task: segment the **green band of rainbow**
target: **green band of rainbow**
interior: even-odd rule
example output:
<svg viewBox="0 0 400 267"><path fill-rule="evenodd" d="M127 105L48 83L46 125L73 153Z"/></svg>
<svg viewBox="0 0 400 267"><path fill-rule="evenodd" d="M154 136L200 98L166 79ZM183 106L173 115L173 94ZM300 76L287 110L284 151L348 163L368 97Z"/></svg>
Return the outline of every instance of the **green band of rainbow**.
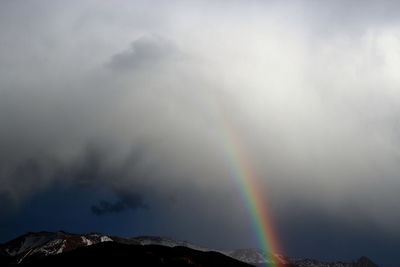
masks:
<svg viewBox="0 0 400 267"><path fill-rule="evenodd" d="M261 185L260 180L257 176L247 157L239 138L237 136L236 132L224 115L225 142L224 143L225 149L227 152L229 163L232 168L232 175L237 181L241 190L252 219L258 240L262 249L266 254L271 263L270 266L279 267L281 264L274 259L274 253L280 252L278 239L275 233L266 200L260 189Z"/></svg>

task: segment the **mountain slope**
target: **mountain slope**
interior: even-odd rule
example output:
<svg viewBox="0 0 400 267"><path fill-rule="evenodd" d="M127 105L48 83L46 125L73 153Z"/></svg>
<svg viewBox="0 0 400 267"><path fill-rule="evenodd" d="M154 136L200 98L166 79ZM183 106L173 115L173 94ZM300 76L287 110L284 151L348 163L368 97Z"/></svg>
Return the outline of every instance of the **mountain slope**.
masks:
<svg viewBox="0 0 400 267"><path fill-rule="evenodd" d="M48 232L28 233L8 242L0 247L0 253L12 259L12 263L21 263L28 259L40 258L44 256L54 255L73 250L80 247L87 246L108 241L113 241L109 236L97 234L93 233L94 234L77 235L59 231L61 232Z"/></svg>
<svg viewBox="0 0 400 267"><path fill-rule="evenodd" d="M207 264L212 264L212 258L210 253L234 259L255 266L270 266L274 263L279 263L285 267L379 267L365 256L354 262L325 262L312 259L292 258L281 255L275 254L272 259L268 259L265 253L258 249L242 249L227 251L215 250L194 245L186 241L179 241L167 238L159 237L143 236L131 238L126 238L93 233L80 235L61 232L48 232L28 233L6 243L0 246L0 265L4 266L8 264L23 264L31 262L47 262L54 258L58 259L70 255L71 259L78 257L74 254L80 252L79 257L86 260L91 254L93 249L98 251L101 258L105 256L101 253L117 255L116 247L121 248L123 253L117 257L126 258L125 251L129 250L132 255L136 255L136 259L140 259L144 261L148 259L151 263L153 261L145 255L151 255L156 259L162 259L170 264L172 261L176 266L176 255L185 258L184 253L189 253L185 256L198 266L211 266L209 265L203 265L202 259L206 260ZM195 257L196 253L200 253L200 261ZM104 251L103 243L106 248L111 250L108 252ZM175 254L179 251L184 254ZM91 260L99 260L96 257ZM124 260L131 260L131 257ZM184 266L193 266L189 264Z"/></svg>
<svg viewBox="0 0 400 267"><path fill-rule="evenodd" d="M207 252L199 251L184 247L171 247L152 245L132 245L113 242L105 242L86 247L81 247L75 250L42 258L37 260L21 264L21 266L57 266L92 265L127 266L161 266L165 267L170 266L182 267L193 266L199 267L208 266L224 266L243 267L252 266L216 252Z"/></svg>

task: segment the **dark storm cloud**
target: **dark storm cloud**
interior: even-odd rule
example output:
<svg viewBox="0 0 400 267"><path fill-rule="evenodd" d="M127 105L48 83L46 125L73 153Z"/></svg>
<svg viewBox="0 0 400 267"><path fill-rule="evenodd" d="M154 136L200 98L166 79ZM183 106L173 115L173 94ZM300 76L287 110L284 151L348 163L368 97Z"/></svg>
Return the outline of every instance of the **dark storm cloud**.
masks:
<svg viewBox="0 0 400 267"><path fill-rule="evenodd" d="M217 95L229 107L233 125L238 129L263 178L277 190L275 204L283 209L291 209L286 192L291 189L300 202L309 203L310 191L323 200L320 209L329 209L341 219L350 211L341 209L343 202L356 199L357 207L372 215L370 219L380 221L382 227L394 232L400 216L386 211L399 203L393 188L398 188L398 130L395 126L399 112L397 87L398 83L398 42L394 20L385 20L385 16L396 8L392 2L376 9L376 4L333 2L326 4L313 4L307 1L291 4L272 5L259 3L248 6L240 1L233 5L219 3L215 5L195 4L172 9L163 5L158 9L140 2L121 7L104 3L94 6L88 1L81 12L78 4L52 5L38 4L32 13L20 2L8 1L2 10L0 29L4 37L0 53L0 106L1 184L0 193L19 203L57 181L86 184L106 183L110 188L120 185L156 187L159 194L195 187L203 188L196 193L203 195L211 185L223 191L226 184L231 182L226 152L221 144L226 142ZM334 23L341 20L336 10L343 10L346 18L364 28L362 38ZM326 24L343 35L313 36L313 29ZM129 163L132 147L143 147L145 157L137 164ZM136 14L144 10L152 17L139 24ZM356 12L358 4L363 11L384 10L372 12L372 18ZM97 152L88 152L84 148L89 142ZM185 60L179 60L179 54L185 54ZM378 176L386 182L377 183ZM322 16L327 11L332 17ZM383 200L378 195L388 195ZM118 75L119 71L130 75Z"/></svg>
<svg viewBox="0 0 400 267"><path fill-rule="evenodd" d="M128 192L121 193L121 192L117 194L119 199L115 202L111 202L104 200L99 201L99 203L91 206L91 212L96 215L99 216L106 214L119 213L127 210L146 209L149 207L144 202L142 196L134 193L126 193Z"/></svg>
<svg viewBox="0 0 400 267"><path fill-rule="evenodd" d="M138 70L142 68L154 67L154 65L174 56L176 56L177 51L175 47L170 43L166 40L159 36L153 35L145 36L138 39L133 42L129 50L119 53L113 56L111 61L106 65L113 70L118 71Z"/></svg>
<svg viewBox="0 0 400 267"><path fill-rule="evenodd" d="M16 207L15 208L15 204L10 193L6 192L1 192L0 195L0 204L1 202L0 209L0 213L3 217L7 217L9 214L13 212Z"/></svg>
<svg viewBox="0 0 400 267"><path fill-rule="evenodd" d="M130 148L128 154L122 159L116 163L110 163L110 155L113 154L112 149L107 149L103 146L99 144L91 144L83 146L81 151L71 160L65 162L59 158L45 155L24 159L14 163L5 161L0 164L0 178L3 182L3 186L0 190L3 201L1 206L7 207L18 207L24 197L36 192L43 192L47 187L51 188L56 185L60 185L69 186L76 185L95 189L104 185L116 193L126 207L131 208L135 207L135 194L132 195L119 189L118 181L128 180L134 183L146 177L146 174L139 167L144 156L142 148ZM110 183L109 181L115 179L117 183Z"/></svg>
<svg viewBox="0 0 400 267"><path fill-rule="evenodd" d="M238 245L249 240L251 223L234 177L237 166L232 166L229 139L226 135L226 118L229 118L229 128L238 138L261 180L259 188L268 199L275 218L287 229L301 219L310 227L283 238L288 242L294 236L298 245L314 227L322 237L325 225L337 233L361 224L359 236L368 235L373 225L381 234L381 239L400 236L399 192L400 184L399 143L400 85L399 22L397 1L288 1L276 3L260 1L221 1L152 3L141 1L117 3L106 1L40 1L26 4L22 1L4 1L0 6L0 177L0 211L16 210L34 196L51 189L56 184L89 188L104 188L114 196L97 196L85 206L87 214L91 204L101 214L151 206L150 213L165 224L154 227L208 242L218 242L213 236L221 233L221 242L234 233ZM129 196L137 194L147 201L117 195L125 188ZM198 216L186 216L195 210ZM326 217L317 222L311 218Z"/></svg>

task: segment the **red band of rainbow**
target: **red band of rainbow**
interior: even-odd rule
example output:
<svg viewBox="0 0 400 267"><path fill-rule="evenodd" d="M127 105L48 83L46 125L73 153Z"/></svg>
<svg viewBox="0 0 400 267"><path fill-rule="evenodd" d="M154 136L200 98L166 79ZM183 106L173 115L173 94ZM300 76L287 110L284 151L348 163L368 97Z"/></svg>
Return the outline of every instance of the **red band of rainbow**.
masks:
<svg viewBox="0 0 400 267"><path fill-rule="evenodd" d="M223 115L225 134L224 138L225 142L224 146L228 156L229 165L234 167L231 170L233 176L238 183L253 222L254 228L260 245L262 250L266 255L271 267L280 267L281 265L279 261L274 256L275 253L280 253L280 248L276 231L274 231L272 220L268 207L267 202L261 189L260 179L255 172L250 160L246 156L246 152L240 140L230 122L224 113Z"/></svg>

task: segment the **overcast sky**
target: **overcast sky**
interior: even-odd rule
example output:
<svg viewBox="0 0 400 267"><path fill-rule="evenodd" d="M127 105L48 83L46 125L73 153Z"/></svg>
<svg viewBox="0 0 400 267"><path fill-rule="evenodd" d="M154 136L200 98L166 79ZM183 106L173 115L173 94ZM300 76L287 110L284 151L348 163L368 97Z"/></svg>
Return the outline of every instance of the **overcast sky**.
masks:
<svg viewBox="0 0 400 267"><path fill-rule="evenodd" d="M232 176L232 167L226 147L226 119L244 147L262 181L261 187L270 207L276 230L287 255L344 260L366 255L384 266L394 266L400 237L400 64L400 5L394 1L114 1L2 0L0 7L0 242L29 230L99 231L123 235L165 235L217 248L255 247L257 243L240 189Z"/></svg>

